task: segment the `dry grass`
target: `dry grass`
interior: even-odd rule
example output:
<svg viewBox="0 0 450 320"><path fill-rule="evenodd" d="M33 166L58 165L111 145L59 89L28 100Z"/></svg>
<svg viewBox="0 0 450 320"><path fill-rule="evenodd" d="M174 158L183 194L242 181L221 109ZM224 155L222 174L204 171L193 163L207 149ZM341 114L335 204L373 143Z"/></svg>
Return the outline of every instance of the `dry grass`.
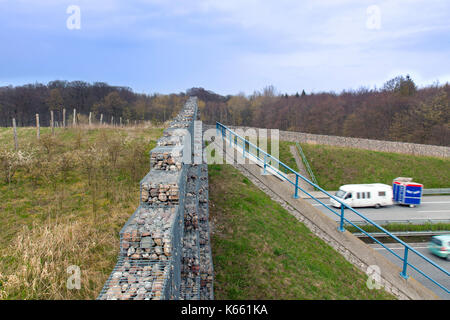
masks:
<svg viewBox="0 0 450 320"><path fill-rule="evenodd" d="M0 252L0 299L95 299L116 262L119 244L118 233L120 229L138 206L139 181L149 169L148 153L162 133L162 128L140 128L67 129L58 129L54 138L44 129L41 135L41 140L37 142L34 130L27 128L19 129L20 150L32 155L32 160L24 164L19 164L10 181L0 180ZM81 290L69 289L65 285L71 275L66 269L73 264L81 268ZM12 147L4 128L0 133L0 149L11 151Z"/></svg>

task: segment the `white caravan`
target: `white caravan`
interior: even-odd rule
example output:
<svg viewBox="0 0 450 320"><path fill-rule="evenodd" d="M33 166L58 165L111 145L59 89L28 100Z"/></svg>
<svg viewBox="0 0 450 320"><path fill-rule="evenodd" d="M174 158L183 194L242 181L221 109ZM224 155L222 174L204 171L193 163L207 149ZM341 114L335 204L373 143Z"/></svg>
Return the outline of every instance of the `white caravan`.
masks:
<svg viewBox="0 0 450 320"><path fill-rule="evenodd" d="M350 184L341 186L334 196L350 207L372 207L378 208L382 206L393 205L393 194L392 187L388 185L379 183L372 184ZM332 198L329 199L333 207L341 208L341 204Z"/></svg>

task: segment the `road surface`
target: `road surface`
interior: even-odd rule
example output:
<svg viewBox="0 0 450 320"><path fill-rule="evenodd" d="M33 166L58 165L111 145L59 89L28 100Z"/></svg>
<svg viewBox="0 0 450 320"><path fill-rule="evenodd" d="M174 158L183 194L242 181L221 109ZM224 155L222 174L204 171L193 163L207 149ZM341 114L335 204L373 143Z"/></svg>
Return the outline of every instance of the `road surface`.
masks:
<svg viewBox="0 0 450 320"><path fill-rule="evenodd" d="M450 277L449 277L413 252L409 252L408 257L408 261L420 270L428 275L446 288L450 288ZM450 294L448 294L436 285L415 270L408 266L407 270L407 274L411 276L438 295L443 299L450 300ZM450 272L450 261L438 257L430 253L427 248L427 243L409 243L413 248L446 270ZM384 255L390 260L402 268L402 261L387 250L378 244L371 244L370 246ZM404 248L401 244L386 244L387 247L392 250L401 257L403 258Z"/></svg>
<svg viewBox="0 0 450 320"><path fill-rule="evenodd" d="M355 208L357 211L379 224L386 224L386 222L392 222L422 224L430 220L433 222L438 222L440 221L450 223L450 196L446 195L447 196L423 196L421 204L413 208L407 206L395 205L383 207L378 209L372 208ZM322 205L311 199L304 199L313 205L324 212L337 221L339 220L339 217L334 214ZM345 217L353 222L363 222L363 219L349 210L345 210ZM330 204L329 199L320 199L320 200L339 213L341 209L332 207Z"/></svg>

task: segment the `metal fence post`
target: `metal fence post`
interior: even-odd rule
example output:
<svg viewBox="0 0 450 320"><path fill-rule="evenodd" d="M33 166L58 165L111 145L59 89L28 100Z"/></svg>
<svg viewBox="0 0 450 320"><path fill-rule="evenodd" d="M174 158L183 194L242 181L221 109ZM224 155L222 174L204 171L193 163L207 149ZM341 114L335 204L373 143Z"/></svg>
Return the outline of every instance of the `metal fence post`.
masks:
<svg viewBox="0 0 450 320"><path fill-rule="evenodd" d="M403 269L401 273L400 274L404 279L408 279L409 277L406 272L407 268L408 249L408 248L409 247L405 246L404 256L403 263Z"/></svg>
<svg viewBox="0 0 450 320"><path fill-rule="evenodd" d="M294 199L298 199L299 198L298 193L298 185L299 177L297 173L296 175L296 179L295 188L295 192L293 197Z"/></svg>
<svg viewBox="0 0 450 320"><path fill-rule="evenodd" d="M345 207L342 203L341 205L341 213L339 229L340 232L344 232L345 231L344 226L344 213Z"/></svg>
<svg viewBox="0 0 450 320"><path fill-rule="evenodd" d="M265 155L264 158L264 174L266 174L266 169L267 163L266 165L267 161L267 155Z"/></svg>

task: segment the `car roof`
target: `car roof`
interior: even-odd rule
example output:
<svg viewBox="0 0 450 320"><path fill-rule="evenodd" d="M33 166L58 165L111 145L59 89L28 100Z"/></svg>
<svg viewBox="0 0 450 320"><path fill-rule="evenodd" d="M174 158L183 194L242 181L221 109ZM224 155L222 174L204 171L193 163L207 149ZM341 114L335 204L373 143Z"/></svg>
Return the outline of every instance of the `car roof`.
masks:
<svg viewBox="0 0 450 320"><path fill-rule="evenodd" d="M450 234L447 235L447 234L443 235L437 235L432 237L435 238L436 238L440 240L444 240L445 241L450 240Z"/></svg>
<svg viewBox="0 0 450 320"><path fill-rule="evenodd" d="M357 189L370 188L393 188L389 185L378 183L374 183L372 184L349 184L343 185L339 188L346 188L344 189L353 188Z"/></svg>

